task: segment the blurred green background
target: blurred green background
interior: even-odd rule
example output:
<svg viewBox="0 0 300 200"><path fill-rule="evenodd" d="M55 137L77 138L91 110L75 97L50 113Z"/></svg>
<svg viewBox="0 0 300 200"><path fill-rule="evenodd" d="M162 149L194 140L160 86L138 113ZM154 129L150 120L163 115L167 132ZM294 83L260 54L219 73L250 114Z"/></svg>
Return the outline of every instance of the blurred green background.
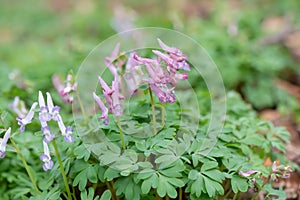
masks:
<svg viewBox="0 0 300 200"><path fill-rule="evenodd" d="M297 59L300 54L300 47L295 46L300 37L289 38L291 34L297 29L300 19L300 1L296 0L283 1L267 0L263 1L253 0L207 1L203 0L173 0L161 1L157 0L145 1L132 0L126 1L65 0L47 0L43 1L31 0L22 1L14 0L7 1L0 0L0 92L9 91L14 83L8 79L14 77L26 80L28 85L35 91L52 87L51 77L54 72L64 75L71 69L75 72L89 52L99 43L117 32L131 28L148 27L164 27L180 31L190 36L196 40L206 49L221 71L227 90L235 90L241 93L245 100L251 103L258 110L269 108L282 108L281 110L297 109L298 104L294 98L286 98L291 94L274 84L278 78L299 86L299 65ZM277 40L269 42L270 38L278 36ZM14 94L7 94L7 98L12 98ZM20 71L12 73L16 68Z"/></svg>

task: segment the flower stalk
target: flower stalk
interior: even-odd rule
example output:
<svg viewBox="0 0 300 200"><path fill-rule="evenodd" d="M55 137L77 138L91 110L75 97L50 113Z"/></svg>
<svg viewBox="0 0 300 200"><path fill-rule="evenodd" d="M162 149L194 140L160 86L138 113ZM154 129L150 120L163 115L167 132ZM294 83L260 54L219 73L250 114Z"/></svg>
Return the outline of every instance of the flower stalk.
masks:
<svg viewBox="0 0 300 200"><path fill-rule="evenodd" d="M61 170L65 186L65 187L67 191L68 196L68 200L72 200L72 198L68 182L65 171L63 165L60 154L58 150L57 144L56 144L55 140L52 140L52 144L54 148L57 159Z"/></svg>
<svg viewBox="0 0 300 200"><path fill-rule="evenodd" d="M161 118L162 129L165 125L165 104L162 104L161 107L161 116L162 120Z"/></svg>
<svg viewBox="0 0 300 200"><path fill-rule="evenodd" d="M155 109L155 105L152 92L151 88L149 86L149 91L150 99L152 110L152 116L153 128L153 132L155 136L157 133L156 120Z"/></svg>
<svg viewBox="0 0 300 200"><path fill-rule="evenodd" d="M120 117L117 117L117 124L120 131L120 136L122 144L122 147L124 151L126 148L126 146L124 136L120 122Z"/></svg>

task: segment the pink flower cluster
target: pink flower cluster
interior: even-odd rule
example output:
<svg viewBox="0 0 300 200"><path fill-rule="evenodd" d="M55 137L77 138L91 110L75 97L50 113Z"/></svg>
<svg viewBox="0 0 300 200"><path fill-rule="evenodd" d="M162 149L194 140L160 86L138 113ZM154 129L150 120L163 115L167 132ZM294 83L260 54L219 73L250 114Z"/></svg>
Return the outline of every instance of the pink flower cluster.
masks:
<svg viewBox="0 0 300 200"><path fill-rule="evenodd" d="M53 74L52 81L54 86L57 91L58 92L65 103L69 103L69 104L73 103L74 99L74 98L73 94L75 90L76 92L77 86L77 81L76 83L72 74L68 74L65 81L62 81L58 75L56 73L54 76Z"/></svg>
<svg viewBox="0 0 300 200"><path fill-rule="evenodd" d="M127 59L121 59L119 51L120 49L120 44L117 44L110 57L105 58L105 63L112 74L114 78L110 88L103 79L99 76L99 81L102 88L102 92L106 103L109 107L107 108L103 100L95 93L93 93L93 98L97 103L102 112L101 118L105 124L108 124L108 114L109 112L117 116L122 116L122 106L120 102L124 97L121 93L126 91L121 91L122 84L126 83L128 89L127 89L130 95L135 94L141 84L148 84L149 87L162 103L174 103L176 99L174 92L178 80L188 80L188 74L184 73L178 73L179 70L189 71L190 67L187 61L187 56L182 53L182 51L177 48L168 46L159 39L157 39L160 46L164 52L155 50L151 51L158 57L154 58L142 58L135 52L131 52Z"/></svg>

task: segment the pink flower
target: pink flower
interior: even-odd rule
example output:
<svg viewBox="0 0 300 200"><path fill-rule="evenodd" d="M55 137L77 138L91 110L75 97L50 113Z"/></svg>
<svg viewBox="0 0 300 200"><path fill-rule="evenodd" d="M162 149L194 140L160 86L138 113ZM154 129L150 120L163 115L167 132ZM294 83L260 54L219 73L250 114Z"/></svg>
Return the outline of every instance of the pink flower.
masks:
<svg viewBox="0 0 300 200"><path fill-rule="evenodd" d="M112 74L114 76L118 75L118 71L120 71L122 67L125 63L125 60L116 60L119 58L120 54L119 52L120 48L120 43L118 43L115 47L111 54L111 56L104 59L105 63Z"/></svg>
<svg viewBox="0 0 300 200"><path fill-rule="evenodd" d="M99 96L98 97L94 91L93 93L93 97L95 101L96 101L98 105L101 110L102 114L100 118L104 120L103 122L106 126L108 123L108 110L103 102Z"/></svg>
<svg viewBox="0 0 300 200"><path fill-rule="evenodd" d="M114 81L112 81L112 88L114 91L115 92L111 95L112 99L112 113L119 117L122 116L123 111L122 110L122 105L120 103L120 99L124 99L123 98L120 93L119 84L119 77L117 76L116 75Z"/></svg>
<svg viewBox="0 0 300 200"><path fill-rule="evenodd" d="M121 95L119 86L120 84L120 80L118 75L116 75L115 77L114 75L114 79L112 82L112 88L109 87L103 79L99 76L99 80L100 84L103 89L103 94L109 107L109 111L117 116L122 116L122 105L120 104L120 100L122 100L125 98Z"/></svg>
<svg viewBox="0 0 300 200"><path fill-rule="evenodd" d="M73 94L75 90L76 92L77 86L77 82L75 82L72 75L70 74L68 74L65 83L62 81L58 75L53 75L52 80L54 86L57 91L58 92L65 103L73 103L74 99Z"/></svg>
<svg viewBox="0 0 300 200"><path fill-rule="evenodd" d="M135 52L131 52L130 55L126 64L126 69L125 73L123 77L129 89L129 91L130 95L134 94L137 90L139 86L142 82L142 77L144 74L137 60L134 59Z"/></svg>
<svg viewBox="0 0 300 200"><path fill-rule="evenodd" d="M153 49L153 53L163 60L164 60L167 65L172 68L178 70L180 69L188 71L190 70L190 67L188 63L187 65L186 59L187 57L178 49L174 47L170 47L165 44L159 39L157 39L159 44L164 51L168 53L168 54L161 53L160 51L154 50Z"/></svg>
<svg viewBox="0 0 300 200"><path fill-rule="evenodd" d="M103 90L103 93L106 93L108 95L113 95L111 94L115 91L112 89L111 89L101 77L100 75L98 78L98 79Z"/></svg>
<svg viewBox="0 0 300 200"><path fill-rule="evenodd" d="M257 170L250 170L246 172L239 171L238 173L240 176L247 177L251 176L252 174L259 173L259 171Z"/></svg>

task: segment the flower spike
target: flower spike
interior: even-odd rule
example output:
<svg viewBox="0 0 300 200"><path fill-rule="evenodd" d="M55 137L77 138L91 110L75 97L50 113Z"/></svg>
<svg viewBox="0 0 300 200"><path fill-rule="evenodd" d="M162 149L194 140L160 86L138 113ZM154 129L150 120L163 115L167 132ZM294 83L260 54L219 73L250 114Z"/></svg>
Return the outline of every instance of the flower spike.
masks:
<svg viewBox="0 0 300 200"><path fill-rule="evenodd" d="M10 136L11 130L11 128L9 128L5 133L4 137L2 138L4 139L0 139L0 158L4 158L6 154L6 148L7 142Z"/></svg>

